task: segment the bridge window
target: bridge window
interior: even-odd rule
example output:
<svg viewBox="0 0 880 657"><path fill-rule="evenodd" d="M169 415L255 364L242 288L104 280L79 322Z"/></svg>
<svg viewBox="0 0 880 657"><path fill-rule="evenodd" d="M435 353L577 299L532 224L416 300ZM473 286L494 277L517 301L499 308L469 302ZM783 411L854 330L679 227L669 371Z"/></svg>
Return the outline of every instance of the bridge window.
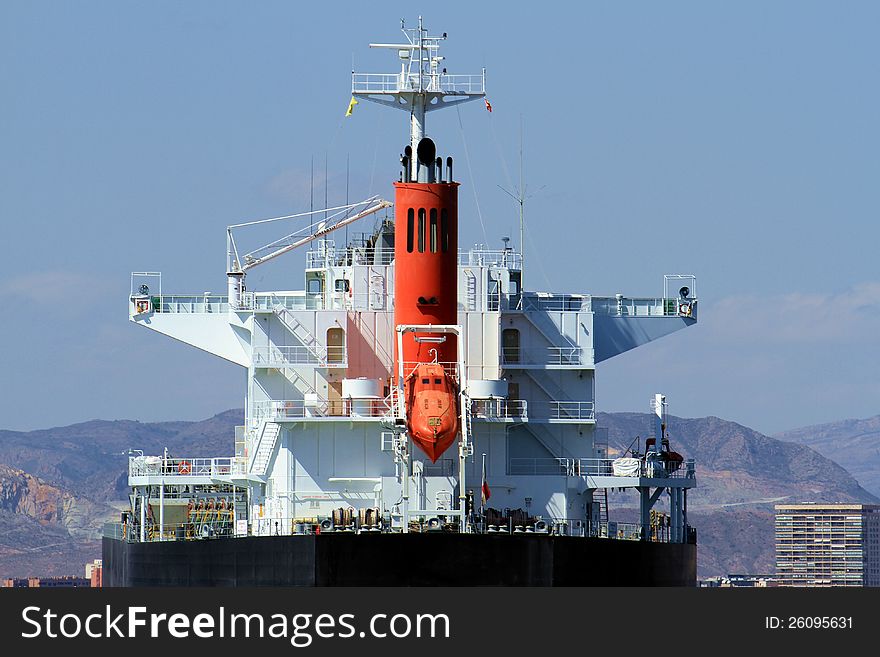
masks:
<svg viewBox="0 0 880 657"><path fill-rule="evenodd" d="M409 208L407 212L407 252L413 252L414 234L414 208Z"/></svg>
<svg viewBox="0 0 880 657"><path fill-rule="evenodd" d="M449 239L448 220L447 209L442 207L440 215L441 250L444 254L448 251Z"/></svg>
<svg viewBox="0 0 880 657"><path fill-rule="evenodd" d="M438 237L437 233L438 231L437 212L436 208L430 208L430 220L429 243L431 253L436 253L438 250Z"/></svg>
<svg viewBox="0 0 880 657"><path fill-rule="evenodd" d="M424 208L420 208L418 211L418 252L421 253L425 252L426 213Z"/></svg>

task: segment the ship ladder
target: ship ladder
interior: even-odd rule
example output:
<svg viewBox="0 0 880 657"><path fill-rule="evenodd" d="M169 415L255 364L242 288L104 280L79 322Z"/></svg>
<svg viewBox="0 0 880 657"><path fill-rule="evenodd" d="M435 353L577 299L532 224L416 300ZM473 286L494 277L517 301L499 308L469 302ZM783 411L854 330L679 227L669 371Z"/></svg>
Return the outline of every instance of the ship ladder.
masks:
<svg viewBox="0 0 880 657"><path fill-rule="evenodd" d="M477 311L477 286L476 277L472 270L466 269L464 272L466 277L467 299L467 311Z"/></svg>
<svg viewBox="0 0 880 657"><path fill-rule="evenodd" d="M608 488L602 488L593 490L593 503L598 505L598 522L596 527L591 527L591 534L599 537L601 528L603 525L607 528L609 520L608 509ZM592 523L592 516L589 521ZM614 538L610 536L608 538Z"/></svg>
<svg viewBox="0 0 880 657"><path fill-rule="evenodd" d="M255 451L254 460L251 468L251 472L258 475L265 475L273 452L279 436L281 432L281 427L277 423L271 422L264 422L258 435L259 439Z"/></svg>

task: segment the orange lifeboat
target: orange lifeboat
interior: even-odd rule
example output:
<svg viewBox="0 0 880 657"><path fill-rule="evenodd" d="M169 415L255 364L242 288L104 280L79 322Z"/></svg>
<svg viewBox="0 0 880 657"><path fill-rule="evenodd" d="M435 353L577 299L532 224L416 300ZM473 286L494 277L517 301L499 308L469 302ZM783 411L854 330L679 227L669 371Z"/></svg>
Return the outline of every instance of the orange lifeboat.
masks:
<svg viewBox="0 0 880 657"><path fill-rule="evenodd" d="M445 372L443 366L438 363L418 364L406 381L407 428L414 443L420 447L434 463L454 441L459 431L459 403L456 384L453 378Z"/></svg>

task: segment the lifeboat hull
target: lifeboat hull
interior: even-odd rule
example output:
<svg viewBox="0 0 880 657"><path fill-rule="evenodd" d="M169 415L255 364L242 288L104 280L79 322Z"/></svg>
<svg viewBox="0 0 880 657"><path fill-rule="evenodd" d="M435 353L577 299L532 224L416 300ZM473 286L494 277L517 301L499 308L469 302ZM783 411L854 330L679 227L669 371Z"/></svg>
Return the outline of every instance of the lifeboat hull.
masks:
<svg viewBox="0 0 880 657"><path fill-rule="evenodd" d="M455 382L439 364L419 364L407 380L407 428L412 441L434 462L453 444L459 432L460 424L459 399Z"/></svg>

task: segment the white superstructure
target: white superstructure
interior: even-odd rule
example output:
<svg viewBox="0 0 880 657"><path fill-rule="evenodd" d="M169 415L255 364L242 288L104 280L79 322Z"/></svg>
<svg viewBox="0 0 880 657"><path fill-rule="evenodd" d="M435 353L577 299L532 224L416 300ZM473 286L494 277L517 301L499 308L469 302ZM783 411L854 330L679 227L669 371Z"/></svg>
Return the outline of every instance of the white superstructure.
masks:
<svg viewBox="0 0 880 657"><path fill-rule="evenodd" d="M671 457L665 430L665 399L657 396L655 444L627 459L609 459L603 432L596 425L595 364L696 322L698 306L694 276L668 275L658 298L522 291L522 255L512 248L458 251L458 326L468 450L464 460L465 490L459 490L459 455L452 449L435 463L421 457L393 425L399 398L394 369L394 215L389 203L375 197L360 203L317 213L233 225L228 228L227 294L167 295L159 272L133 273L129 309L131 321L240 365L248 382L244 423L235 436L234 454L215 459L132 456L129 476L134 492L128 532L139 540L302 533L318 530L401 531L451 528L459 531L522 530L627 538L656 536L651 510L665 500L669 519L666 541L686 541L686 491L695 484L694 463ZM420 26L405 44L374 44L398 50L402 68L396 75L353 75L353 95L410 108L412 148L424 134L424 112L433 108L430 98L482 98L485 76L446 76L438 52L440 37L429 38ZM306 270L293 291L248 290L246 271L307 243ZM238 252L235 236L252 224L306 218L308 226L247 254ZM641 493L640 527L609 526L605 489L634 488ZM375 224L348 244L338 244L329 233L356 220ZM479 499L484 481L492 493L484 508Z"/></svg>

